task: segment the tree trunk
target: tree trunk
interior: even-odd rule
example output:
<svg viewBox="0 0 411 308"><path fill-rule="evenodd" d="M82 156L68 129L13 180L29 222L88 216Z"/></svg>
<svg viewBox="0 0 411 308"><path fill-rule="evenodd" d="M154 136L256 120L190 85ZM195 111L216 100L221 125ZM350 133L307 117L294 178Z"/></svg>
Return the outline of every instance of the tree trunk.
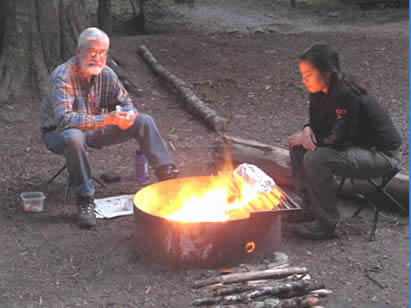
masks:
<svg viewBox="0 0 411 308"><path fill-rule="evenodd" d="M137 11L137 0L130 0L130 2L132 6L135 18L137 30L141 33L145 33L145 0L139 0L139 6L138 4L139 9Z"/></svg>
<svg viewBox="0 0 411 308"><path fill-rule="evenodd" d="M111 0L99 0L98 8L97 10L98 22L99 28L105 32L108 36L111 36L112 32L112 17L111 4Z"/></svg>
<svg viewBox="0 0 411 308"><path fill-rule="evenodd" d="M14 103L20 95L24 95L27 88L31 87L39 94L50 72L59 64L75 54L78 35L88 24L84 0L0 0L0 102Z"/></svg>

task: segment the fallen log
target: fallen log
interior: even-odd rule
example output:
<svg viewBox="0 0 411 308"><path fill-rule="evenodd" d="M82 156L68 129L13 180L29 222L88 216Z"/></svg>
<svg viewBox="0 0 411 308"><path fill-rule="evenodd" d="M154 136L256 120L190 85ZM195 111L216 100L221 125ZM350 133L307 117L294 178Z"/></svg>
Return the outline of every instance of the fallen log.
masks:
<svg viewBox="0 0 411 308"><path fill-rule="evenodd" d="M224 132L226 129L228 124L228 120L218 115L216 111L212 109L205 103L198 98L190 88L189 85L167 70L160 64L152 54L144 45L139 45L138 51L151 70L161 78L176 91L178 95L183 101L184 106L190 111L198 115L212 128L217 132Z"/></svg>
<svg viewBox="0 0 411 308"><path fill-rule="evenodd" d="M141 96L141 90L139 90L137 86L133 84L127 76L126 72L125 71L120 65L117 59L115 59L112 55L106 59L110 67L116 74L121 81L125 88L128 92L136 97Z"/></svg>
<svg viewBox="0 0 411 308"><path fill-rule="evenodd" d="M289 276L293 274L303 274L307 273L307 269L304 267L289 267L289 268L250 272L229 274L223 276L215 277L199 281L194 282L193 288L198 288L203 287L208 285L220 283L225 284L248 281L264 279L277 279Z"/></svg>
<svg viewBox="0 0 411 308"><path fill-rule="evenodd" d="M292 177L291 164L288 150L266 144L253 140L249 140L226 135L222 135L218 140L215 146L215 153L216 170L221 170L225 164L227 156L231 158L234 167L242 163L248 163L256 165L270 176L281 186L294 186ZM409 177L405 174L397 174L389 183L386 190L391 194L402 204L408 208L409 186ZM355 180L356 186L365 194L371 193L373 188L366 180ZM349 196L352 190L350 184L346 183L340 196ZM387 205L392 203L387 197L383 200ZM337 178L337 183L339 183L340 178Z"/></svg>
<svg viewBox="0 0 411 308"><path fill-rule="evenodd" d="M254 140L248 140L226 135L223 135L218 141L216 145L215 150L217 169L222 168L226 162L225 161L227 156L231 158L234 165L238 165L245 162L256 165L270 176L280 185L290 186L293 185L291 170L291 163L288 150L264 144Z"/></svg>

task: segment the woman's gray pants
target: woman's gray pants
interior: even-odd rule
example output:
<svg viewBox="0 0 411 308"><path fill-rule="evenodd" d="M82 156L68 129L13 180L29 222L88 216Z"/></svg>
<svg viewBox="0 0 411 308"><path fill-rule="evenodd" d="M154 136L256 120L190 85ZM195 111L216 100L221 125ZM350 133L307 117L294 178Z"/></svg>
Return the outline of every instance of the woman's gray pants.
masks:
<svg viewBox="0 0 411 308"><path fill-rule="evenodd" d="M100 148L109 145L121 143L133 138L139 143L140 151L145 154L150 164L154 168L166 164L174 164L166 145L159 132L152 117L146 114L139 114L131 127L125 130L113 125L108 125L104 130L84 131L76 128L58 129L43 133L42 140L50 151L60 155L64 155L69 174L70 186L78 197L93 197L95 188L92 182L89 160L87 154L87 147ZM111 162L107 161L107 165Z"/></svg>
<svg viewBox="0 0 411 308"><path fill-rule="evenodd" d="M401 154L399 150L384 153L376 150L357 147L350 147L341 151L326 147L317 147L315 151L308 151L301 146L296 146L289 150L292 166L292 172L297 193L303 198L303 207L313 214L325 227L335 227L339 220L336 196L336 184L333 176L339 176L365 179L384 176L401 162Z"/></svg>

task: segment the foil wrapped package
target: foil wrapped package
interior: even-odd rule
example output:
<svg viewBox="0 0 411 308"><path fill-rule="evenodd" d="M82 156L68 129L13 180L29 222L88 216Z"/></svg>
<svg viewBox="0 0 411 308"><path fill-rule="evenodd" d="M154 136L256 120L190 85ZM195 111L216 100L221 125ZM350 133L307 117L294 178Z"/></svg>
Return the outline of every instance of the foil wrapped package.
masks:
<svg viewBox="0 0 411 308"><path fill-rule="evenodd" d="M266 173L256 166L248 163L243 163L236 167L233 173L235 178L240 180L245 181L251 186L256 189L259 193L266 194L272 191L276 185L275 181L270 177Z"/></svg>

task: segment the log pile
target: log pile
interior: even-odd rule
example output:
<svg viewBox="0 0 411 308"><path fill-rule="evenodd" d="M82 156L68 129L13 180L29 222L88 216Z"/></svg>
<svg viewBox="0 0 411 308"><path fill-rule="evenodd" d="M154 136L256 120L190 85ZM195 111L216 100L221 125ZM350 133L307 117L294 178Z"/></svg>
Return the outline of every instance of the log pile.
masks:
<svg viewBox="0 0 411 308"><path fill-rule="evenodd" d="M327 289L321 284L316 284L311 281L307 268L303 267L291 267L288 263L280 262L279 264L275 264L265 270L258 270L246 272L236 272L193 282L193 288L197 289L207 287L209 292L211 292L210 296L199 298L192 302L192 306L201 306L220 305L217 307L225 306L246 304L249 307L319 307L320 298L327 296L333 292Z"/></svg>

